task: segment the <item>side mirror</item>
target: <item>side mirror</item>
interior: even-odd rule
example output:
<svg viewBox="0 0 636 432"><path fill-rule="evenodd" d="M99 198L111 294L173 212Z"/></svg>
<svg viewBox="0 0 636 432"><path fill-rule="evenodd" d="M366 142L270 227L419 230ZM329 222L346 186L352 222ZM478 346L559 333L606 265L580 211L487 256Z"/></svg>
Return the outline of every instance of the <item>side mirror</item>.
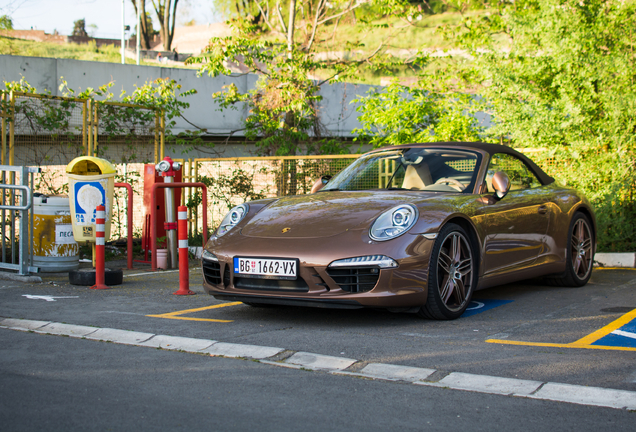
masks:
<svg viewBox="0 0 636 432"><path fill-rule="evenodd" d="M315 193L322 189L329 181L332 177L332 176L327 175L323 175L323 176L316 180L311 189L310 193Z"/></svg>
<svg viewBox="0 0 636 432"><path fill-rule="evenodd" d="M509 178L505 172L499 171L493 175L492 181L492 185L495 191L495 195L496 199L500 200L504 198L510 189L511 186Z"/></svg>

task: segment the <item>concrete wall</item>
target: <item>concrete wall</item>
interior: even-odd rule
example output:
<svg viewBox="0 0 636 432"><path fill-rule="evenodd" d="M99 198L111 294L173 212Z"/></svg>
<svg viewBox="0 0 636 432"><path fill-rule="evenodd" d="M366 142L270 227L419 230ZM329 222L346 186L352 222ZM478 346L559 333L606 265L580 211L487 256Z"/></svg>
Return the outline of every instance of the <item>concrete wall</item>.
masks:
<svg viewBox="0 0 636 432"><path fill-rule="evenodd" d="M257 79L257 75L223 76L213 78L206 76L197 77L196 70L176 68L128 65L61 59L0 55L0 80L9 81L18 81L23 77L40 92L47 90L57 96L61 76L65 79L71 88L78 92L90 87L96 88L111 81L115 83L111 90L117 97L123 89L129 94L138 86L155 79L168 77L175 80L182 85L184 90L195 88L198 94L183 99L190 103L190 108L183 114L188 121L221 137L242 128L244 119L247 113L245 109L219 111L219 106L212 98L212 94L222 90L223 86L234 83L242 93L253 87ZM324 97L319 107L319 114L322 122L330 134L350 138L354 129L360 127L355 105L349 103L359 95L365 95L370 86L343 83L334 85L323 84L320 94ZM178 119L175 132L194 128L183 119Z"/></svg>

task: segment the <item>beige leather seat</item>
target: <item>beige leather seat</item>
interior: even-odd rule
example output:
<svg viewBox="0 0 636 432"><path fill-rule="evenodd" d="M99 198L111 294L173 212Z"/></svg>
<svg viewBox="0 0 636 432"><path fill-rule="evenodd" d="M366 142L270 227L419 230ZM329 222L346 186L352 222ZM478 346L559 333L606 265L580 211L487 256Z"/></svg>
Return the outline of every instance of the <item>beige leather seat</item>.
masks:
<svg viewBox="0 0 636 432"><path fill-rule="evenodd" d="M424 188L425 186L433 184L433 182L429 167L425 162L423 162L417 165L408 165L405 172L404 182L403 180L402 188L407 189L413 189L420 190Z"/></svg>

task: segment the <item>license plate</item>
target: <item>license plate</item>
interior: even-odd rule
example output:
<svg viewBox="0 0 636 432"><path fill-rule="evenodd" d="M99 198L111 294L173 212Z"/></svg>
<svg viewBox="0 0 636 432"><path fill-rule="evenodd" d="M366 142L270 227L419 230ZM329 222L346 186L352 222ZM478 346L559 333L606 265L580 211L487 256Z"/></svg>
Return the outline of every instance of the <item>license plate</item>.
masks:
<svg viewBox="0 0 636 432"><path fill-rule="evenodd" d="M277 279L284 280L297 280L298 259L251 258L234 257L234 273L240 277L253 278Z"/></svg>

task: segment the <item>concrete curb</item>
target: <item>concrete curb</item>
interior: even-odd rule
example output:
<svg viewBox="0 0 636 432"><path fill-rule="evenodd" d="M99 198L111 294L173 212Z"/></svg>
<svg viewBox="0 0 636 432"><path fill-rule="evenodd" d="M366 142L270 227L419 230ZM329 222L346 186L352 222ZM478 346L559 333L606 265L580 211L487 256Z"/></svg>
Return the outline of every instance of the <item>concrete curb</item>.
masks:
<svg viewBox="0 0 636 432"><path fill-rule="evenodd" d="M122 344L208 354L215 356L251 358L265 364L290 368L323 371L338 375L354 376L381 380L406 382L422 386L438 387L482 393L520 397L618 409L636 410L636 392L595 387L488 376L456 372L445 375L441 374L437 381L433 380L427 381L437 370L398 365L374 363L368 364L358 371L349 371L345 370L361 362L357 360L304 352L295 352L284 360L277 362L275 356L287 350L282 348L219 342L211 340L179 337L106 328L100 328L52 322L6 318L0 318L0 328L74 337Z"/></svg>
<svg viewBox="0 0 636 432"><path fill-rule="evenodd" d="M629 253L596 253L594 257L594 265L598 267L605 267L632 268L636 267L636 252L631 252Z"/></svg>
<svg viewBox="0 0 636 432"><path fill-rule="evenodd" d="M7 272L3 271L0 271L0 280L7 280L23 282L32 283L42 283L42 278L38 276L25 276Z"/></svg>

